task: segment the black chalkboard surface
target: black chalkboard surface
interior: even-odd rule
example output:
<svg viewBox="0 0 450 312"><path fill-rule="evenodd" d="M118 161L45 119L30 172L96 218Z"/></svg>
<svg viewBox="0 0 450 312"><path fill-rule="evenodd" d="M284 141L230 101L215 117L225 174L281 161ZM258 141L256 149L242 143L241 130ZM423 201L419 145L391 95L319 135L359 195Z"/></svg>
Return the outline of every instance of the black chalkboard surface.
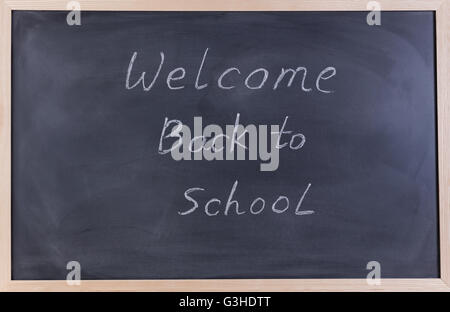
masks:
<svg viewBox="0 0 450 312"><path fill-rule="evenodd" d="M434 16L432 12L382 12L382 25L368 26L365 12L81 12L81 25L68 26L65 12L35 11L13 11L12 114L12 279L66 279L68 261L79 261L82 279L290 278L366 278L368 261L379 261L383 278L439 277L436 142Z"/></svg>

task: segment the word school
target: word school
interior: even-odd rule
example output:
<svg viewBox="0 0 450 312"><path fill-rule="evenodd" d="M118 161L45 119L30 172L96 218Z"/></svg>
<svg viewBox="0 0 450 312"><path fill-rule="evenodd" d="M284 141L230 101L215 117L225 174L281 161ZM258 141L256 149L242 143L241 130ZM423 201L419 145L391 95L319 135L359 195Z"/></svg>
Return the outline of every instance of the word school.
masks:
<svg viewBox="0 0 450 312"><path fill-rule="evenodd" d="M204 158L209 161L214 160L235 160L235 151L236 149L237 160L245 160L248 153L248 160L258 160L258 156L263 163L260 164L260 171L274 171L278 169L279 165L279 150L286 147L295 151L301 149L304 145L306 141L306 137L301 133L292 134L292 131L285 130L288 119L287 115L280 130L279 125L271 125L269 134L267 125L261 125L257 126L250 124L245 127L239 123L240 116L239 112L236 116L234 125L225 125L225 131L218 125L213 124L206 126L203 130L203 124L202 117L194 117L194 128L192 137L190 128L178 120L165 118L163 127L160 138L158 153L162 155L166 154L170 152L173 160L191 160L193 155L193 160L201 160ZM169 147L165 149L165 140L169 140ZM283 136L290 136L289 140L283 140ZM170 145L174 138L177 139Z"/></svg>
<svg viewBox="0 0 450 312"><path fill-rule="evenodd" d="M321 85L322 82L336 76L336 71L335 67L329 66L323 69L316 77L314 85L306 83L307 75L307 68L302 66L288 68L282 68L272 86L274 91L283 84L289 87L291 87L298 73L302 73L301 81L300 85L303 92L310 92L315 90L321 93L331 93L334 91L326 88ZM232 84L230 78L242 77L241 82L247 88L253 90L264 88L269 77L269 71L263 67L255 69L246 75L242 73L240 69L232 66L223 70L217 80L217 85L220 89L227 90L235 89L236 85ZM138 56L138 52L133 52L128 67L125 84L126 89L130 90L141 84L143 91L150 91L153 87L159 76L165 60L165 54L161 50L160 55L160 62L158 67L152 78L146 80L146 71L141 71L139 78L132 83L130 82L135 62ZM184 67L177 67L170 71L166 79L167 89L174 90L179 90L186 87L182 82L186 75L186 71ZM200 90L208 87L208 82L201 83L201 76L203 68L206 66L206 61L209 48L207 48L204 53L199 65L194 85L195 89Z"/></svg>
<svg viewBox="0 0 450 312"><path fill-rule="evenodd" d="M263 197L258 197L253 200L249 206L248 211L241 209L242 204L236 199L234 197L238 184L238 180L236 180L233 185L225 204L218 198L214 197L207 201L204 205L203 211L207 216L212 217L221 214L227 217L232 209L234 214L238 216L249 212L253 215L261 214L265 209L266 205L266 201ZM185 211L178 211L178 214L184 216L192 213L199 208L199 204L197 200L191 196L192 193L197 192L202 192L207 191L203 188L197 187L193 187L185 191L184 196L186 200L192 203L192 207ZM279 195L275 201L271 204L271 210L273 213L280 214L285 213L290 207L290 202L289 198L283 195ZM301 194L296 206L294 213L299 216L310 215L316 212L313 210L301 210L304 199L311 186L309 182L302 194Z"/></svg>

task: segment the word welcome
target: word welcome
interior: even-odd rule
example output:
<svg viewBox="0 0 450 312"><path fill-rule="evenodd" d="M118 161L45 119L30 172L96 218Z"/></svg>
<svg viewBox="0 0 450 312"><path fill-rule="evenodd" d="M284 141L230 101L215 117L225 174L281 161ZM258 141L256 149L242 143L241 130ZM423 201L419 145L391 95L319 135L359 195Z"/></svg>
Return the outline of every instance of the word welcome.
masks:
<svg viewBox="0 0 450 312"><path fill-rule="evenodd" d="M166 116L161 134L158 152L163 155L170 152L173 160L191 160L193 155L193 160L202 160L203 158L209 161L214 160L235 160L235 150L237 155L237 160L245 160L248 153L248 160L261 160L260 171L274 171L278 169L279 165L279 150L287 147L292 150L298 150L302 148L306 141L306 137L301 133L292 134L292 131L285 130L288 118L286 115L280 131L279 125L271 125L269 134L267 125L261 125L257 126L250 124L245 127L241 125L239 119L241 114L237 113L234 125L226 125L224 130L218 125L213 124L206 126L203 130L203 124L202 117L194 117L194 128L192 137L190 128L177 119L168 120ZM168 148L164 148L166 139L173 143ZM290 139L286 141L283 140L283 136L290 135ZM173 142L173 138L177 139Z"/></svg>
<svg viewBox="0 0 450 312"><path fill-rule="evenodd" d="M331 66L325 68L314 78L315 84L307 86L306 82L307 74L307 68L302 66L288 68L281 68L280 72L272 83L273 90L276 90L282 83L289 87L291 87L298 73L301 73L301 91L308 92L315 90L321 93L331 93L334 91L326 89L320 84L336 75L336 69ZM242 72L237 66L231 66L223 70L218 77L216 84L220 89L227 90L235 89L236 85L231 82L234 78L239 77L242 84L247 88L252 90L261 89L266 85L270 75L269 71L264 67L257 68L247 74ZM141 84L143 91L150 91L155 84L160 74L164 64L165 58L165 54L161 50L159 66L151 79L146 79L146 71L142 71L138 79L134 82L130 83L133 69L138 53L133 51L128 67L125 84L126 89L130 90ZM169 90L179 90L185 88L185 84L182 82L186 75L186 71L184 67L177 67L170 71L166 78L166 83ZM207 48L204 53L199 65L194 85L195 89L200 90L208 87L209 83L205 82L201 83L201 76L203 68L206 67L206 61L209 48Z"/></svg>

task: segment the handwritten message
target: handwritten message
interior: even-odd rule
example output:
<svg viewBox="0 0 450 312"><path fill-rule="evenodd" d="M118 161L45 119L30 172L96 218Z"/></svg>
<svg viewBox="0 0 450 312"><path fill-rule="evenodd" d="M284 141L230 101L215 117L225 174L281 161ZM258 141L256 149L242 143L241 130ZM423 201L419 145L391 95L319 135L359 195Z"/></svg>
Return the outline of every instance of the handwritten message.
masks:
<svg viewBox="0 0 450 312"><path fill-rule="evenodd" d="M278 124L251 124L243 125L240 121L240 113L236 112L234 120L223 127L217 124L204 125L202 116L193 116L193 129L177 118L163 116L162 126L158 148L158 153L163 157L170 157L176 161L226 161L243 160L260 161L259 171L276 171L280 165L280 151L299 152L306 144L306 137L301 131L288 129L288 115ZM138 52L132 52L128 65L125 81L125 89L130 90L137 88L150 93L158 79L164 79L168 92L175 92L190 86L201 92L208 87L215 87L230 93L237 87L252 90L267 88L274 90L284 88L296 88L301 92L326 94L331 95L334 91L326 81L336 76L336 67L326 66L316 75L309 74L306 66L281 67L279 73L274 74L264 67L260 67L248 72L241 71L239 67L233 65L219 70L216 81L203 81L202 72L207 64L207 59L210 48L206 48L199 60L198 70L192 83L186 84L186 67L176 67L170 70L167 77L160 77L165 63L165 52L161 51L151 74L144 68L138 68ZM226 202L214 197L201 204L195 195L206 190L202 187L194 186L187 189L183 194L188 204L185 209L178 210L178 214L182 216L190 215L198 211L203 211L207 216L228 215L232 214L239 215L247 213L258 215L266 209L266 199L257 196L248 207L244 208L234 196L240 182L236 179L229 192ZM267 208L277 214L286 213L292 205L295 215L310 215L315 212L301 207L312 184L308 183L303 190L299 190L299 197L293 200L281 194L271 203L267 204Z"/></svg>

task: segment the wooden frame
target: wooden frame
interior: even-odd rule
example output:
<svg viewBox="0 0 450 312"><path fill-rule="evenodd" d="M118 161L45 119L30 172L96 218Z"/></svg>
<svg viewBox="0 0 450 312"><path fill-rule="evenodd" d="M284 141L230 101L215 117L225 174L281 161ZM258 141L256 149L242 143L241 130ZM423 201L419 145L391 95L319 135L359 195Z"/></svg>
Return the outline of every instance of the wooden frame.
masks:
<svg viewBox="0 0 450 312"><path fill-rule="evenodd" d="M450 291L450 133L449 80L450 70L448 60L450 53L450 0L378 0L382 10L431 10L436 12L437 86L437 109L439 188L440 261L441 277L434 279L382 279L380 285L369 286L365 279L254 279L240 280L236 279L218 280L106 280L96 281L82 280L79 286L70 286L64 281L19 281L11 280L11 14L13 10L66 10L67 1L57 0L0 0L0 33L1 37L0 60L0 217L0 291L7 291ZM319 0L302 1L298 0L193 0L189 1L177 0L133 0L129 1L119 0L79 0L82 10L124 10L139 11L143 10L178 11L264 11L365 11L368 1L359 1L337 0L333 1Z"/></svg>

